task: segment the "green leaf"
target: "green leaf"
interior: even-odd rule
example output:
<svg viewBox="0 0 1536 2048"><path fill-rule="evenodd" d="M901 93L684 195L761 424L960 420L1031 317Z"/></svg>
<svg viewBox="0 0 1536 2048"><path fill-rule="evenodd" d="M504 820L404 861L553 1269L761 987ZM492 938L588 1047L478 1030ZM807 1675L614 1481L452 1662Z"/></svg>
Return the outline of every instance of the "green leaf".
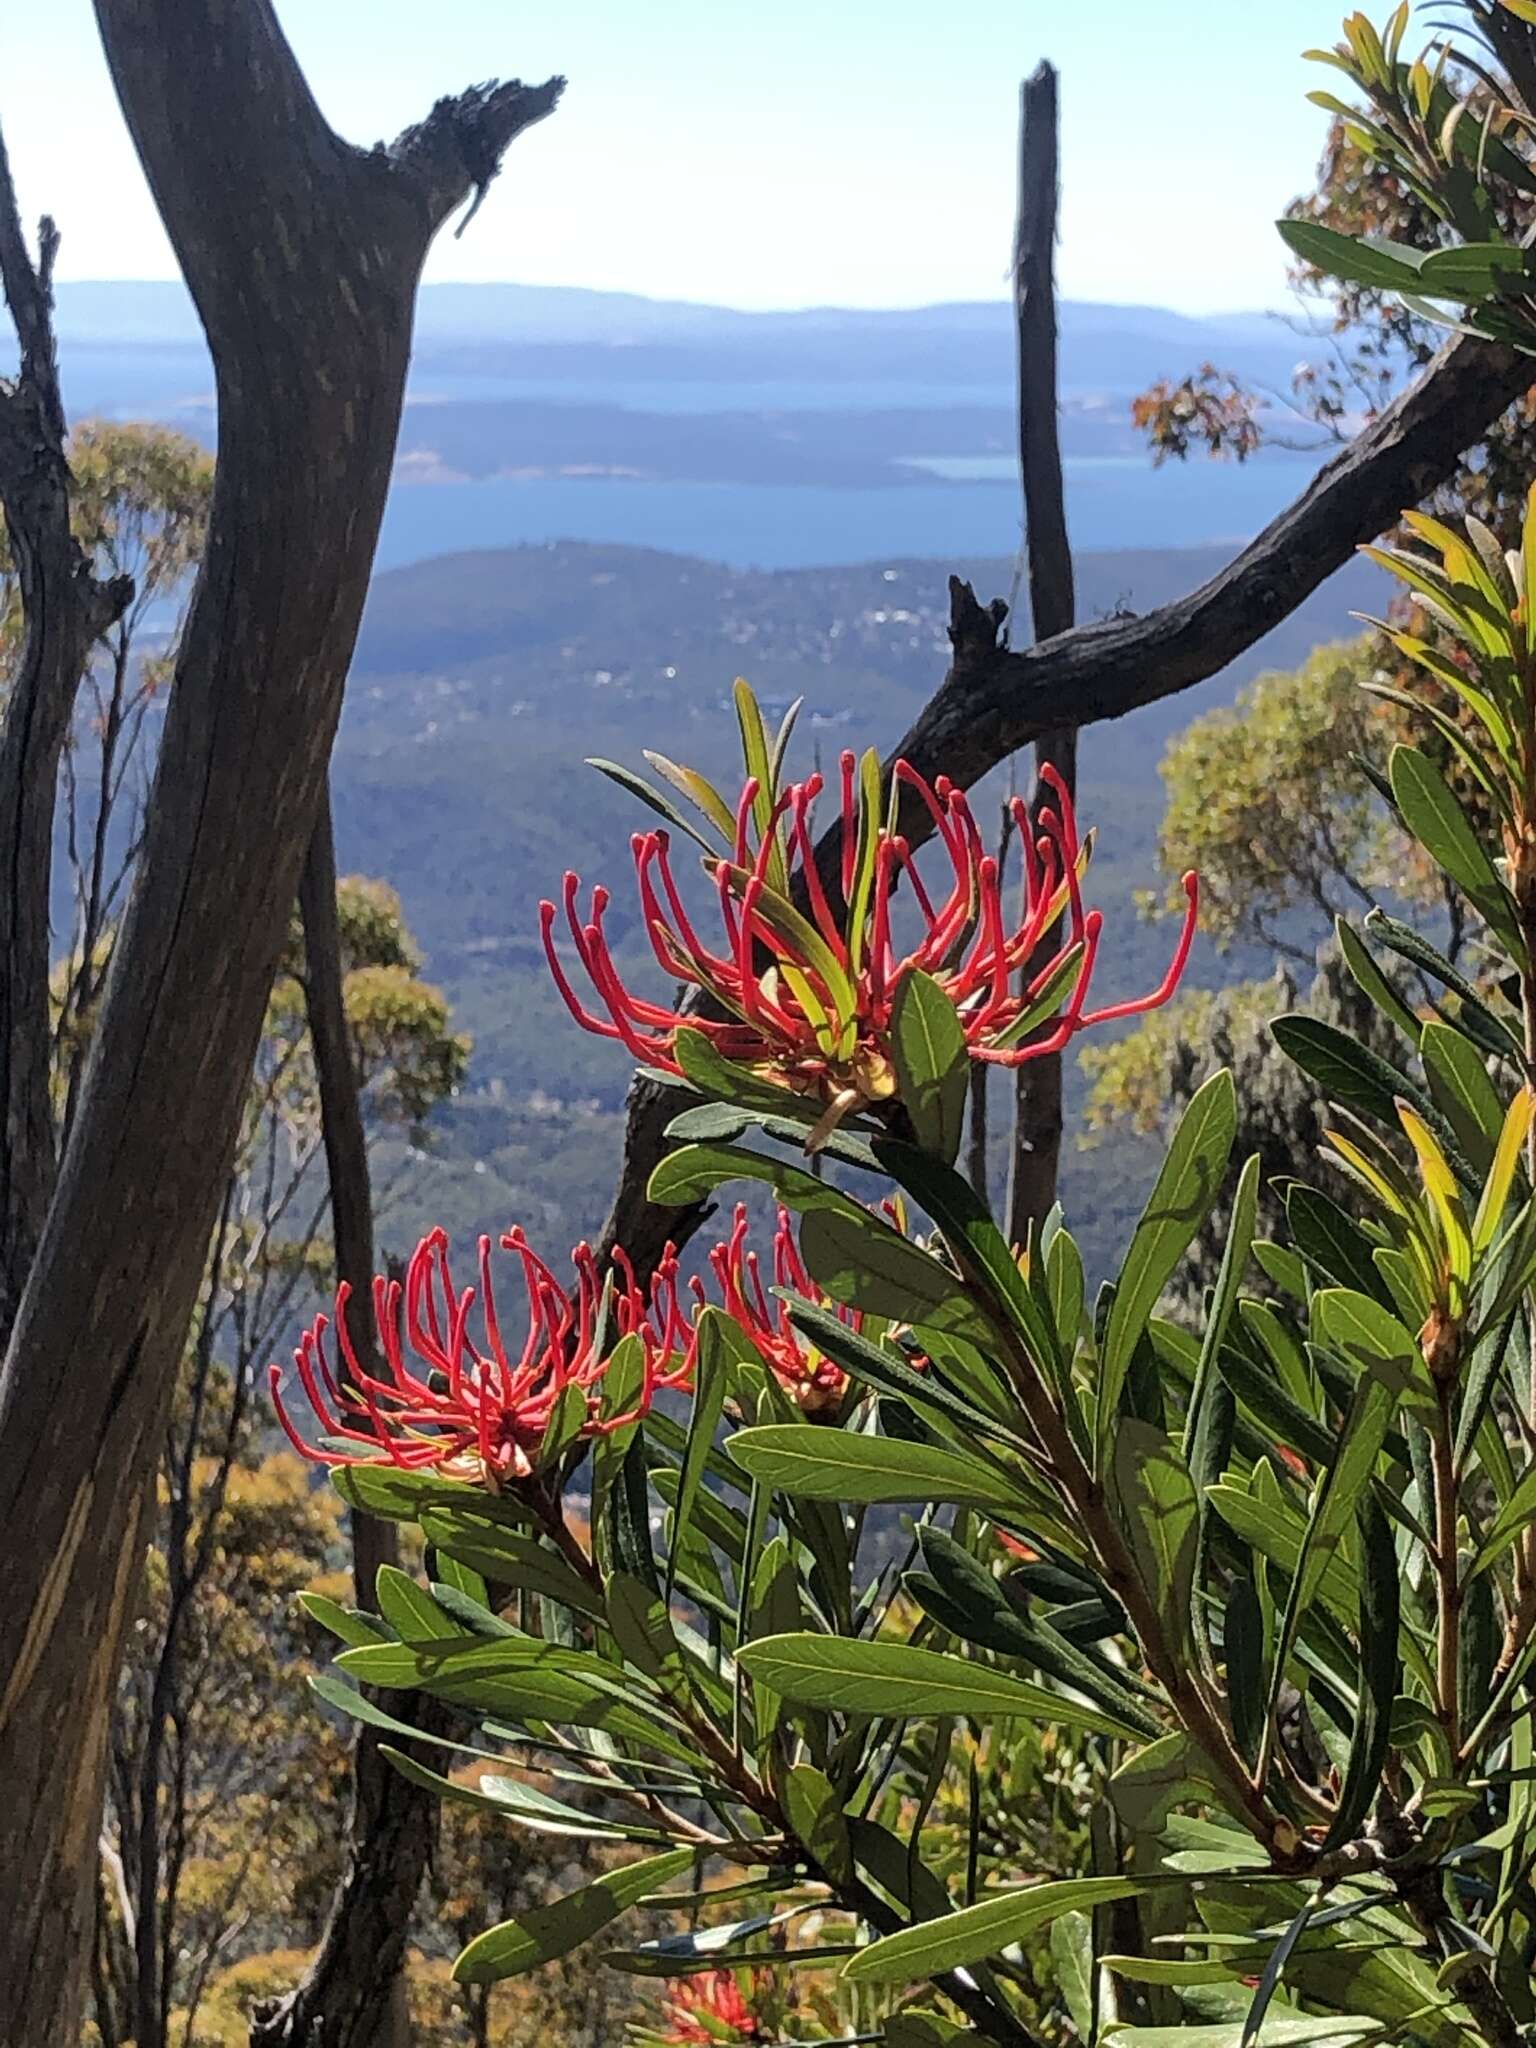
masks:
<svg viewBox="0 0 1536 2048"><path fill-rule="evenodd" d="M1346 2016L1316 2018L1277 2016L1267 2018L1257 2038L1256 2048L1350 2048L1350 2044L1384 2033L1381 2023L1373 2018ZM1221 2023L1168 2026L1126 2026L1117 2028L1113 2038L1117 2048L1242 2048L1243 2024L1235 2020Z"/></svg>
<svg viewBox="0 0 1536 2048"><path fill-rule="evenodd" d="M1211 1765L1190 1738L1181 1731L1166 1735L1138 1750L1116 1769L1109 1780L1109 1798L1124 1827L1135 1835L1160 1831L1172 1807L1187 1801L1220 1802Z"/></svg>
<svg viewBox="0 0 1536 2048"><path fill-rule="evenodd" d="M803 1498L861 1504L937 1501L1006 1508L1003 1486L994 1471L980 1461L938 1447L881 1436L868 1436L807 1424L767 1425L740 1431L730 1440L729 1454L751 1477L779 1490Z"/></svg>
<svg viewBox="0 0 1536 2048"><path fill-rule="evenodd" d="M1465 895L1514 958L1522 957L1520 933L1511 901L1489 857L1460 804L1436 766L1416 749L1400 744L1393 749L1388 766L1393 794L1407 828Z"/></svg>
<svg viewBox="0 0 1536 2048"><path fill-rule="evenodd" d="M897 1644L804 1633L763 1638L744 1647L737 1659L750 1675L797 1704L857 1715L912 1717L957 1714L981 1720L1020 1718L1043 1720L1107 1735L1134 1734L1122 1723L1056 1693L969 1660Z"/></svg>
<svg viewBox="0 0 1536 2048"><path fill-rule="evenodd" d="M667 1843L671 1838L657 1830L604 1820L503 1775L484 1774L475 1785L448 1778L389 1745L380 1745L380 1753L402 1777L443 1799L506 1815L531 1831L581 1839Z"/></svg>
<svg viewBox="0 0 1536 2048"><path fill-rule="evenodd" d="M1087 1911L1100 1904L1141 1895L1150 1888L1150 1881L1119 1877L1090 1877L1010 1889L941 1919L924 1922L874 1942L843 1965L842 1977L856 1983L902 1983L972 1965L1017 1944L1067 1911Z"/></svg>
<svg viewBox="0 0 1536 2048"><path fill-rule="evenodd" d="M1462 1033L1435 1019L1422 1026L1421 1056L1431 1093L1476 1172L1485 1175L1493 1160L1504 1118L1503 1106L1486 1069L1484 1057Z"/></svg>
<svg viewBox="0 0 1536 2048"><path fill-rule="evenodd" d="M831 1299L879 1317L956 1336L983 1347L992 1343L992 1331L954 1270L918 1247L870 1212L847 1206L819 1205L806 1215L799 1233L800 1250L810 1275Z"/></svg>
<svg viewBox="0 0 1536 2048"><path fill-rule="evenodd" d="M847 1884L853 1877L853 1858L848 1825L840 1797L824 1773L808 1762L794 1765L784 1776L782 1795L786 1815L793 1835L806 1849L819 1869L835 1884Z"/></svg>
<svg viewBox="0 0 1536 2048"><path fill-rule="evenodd" d="M1418 290L1431 297L1452 299L1464 305L1475 304L1510 288L1525 272L1525 253L1518 245L1494 242L1468 243L1432 251L1424 257L1418 272Z"/></svg>
<svg viewBox="0 0 1536 2048"><path fill-rule="evenodd" d="M1385 1304L1391 1297L1374 1263L1372 1243L1339 1206L1320 1191L1294 1183L1286 1194L1286 1216L1298 1249L1307 1265L1321 1278L1369 1295Z"/></svg>
<svg viewBox="0 0 1536 2048"><path fill-rule="evenodd" d="M1190 1654L1192 1586L1198 1519L1196 1495L1189 1470L1176 1445L1154 1426L1133 1418L1122 1419L1115 1433L1111 1470L1117 1517L1130 1541L1142 1581L1153 1600L1170 1645L1181 1659Z"/></svg>
<svg viewBox="0 0 1536 2048"><path fill-rule="evenodd" d="M357 1610L348 1609L326 1596L310 1592L298 1594L298 1605L316 1623L344 1643L354 1647L363 1647L388 1641L386 1632L370 1617Z"/></svg>
<svg viewBox="0 0 1536 2048"><path fill-rule="evenodd" d="M332 1484L348 1505L382 1519L415 1522L427 1506L459 1504L471 1499L484 1507L490 1498L461 1481L445 1480L432 1473L408 1472L388 1462L383 1461L333 1469ZM509 1497L501 1496L494 1505L500 1519L515 1527L530 1519Z"/></svg>
<svg viewBox="0 0 1536 2048"><path fill-rule="evenodd" d="M624 1687L620 1672L596 1657L531 1638L492 1641L457 1636L448 1643L386 1644L345 1651L336 1661L355 1681L396 1689L417 1689L475 1711L600 1729L696 1761L696 1754L643 1697Z"/></svg>
<svg viewBox="0 0 1536 2048"><path fill-rule="evenodd" d="M1264 1669L1264 1631L1262 1610L1251 1578L1241 1577L1235 1580L1226 1605L1223 1640L1226 1666L1227 1689L1234 1737L1240 1752L1251 1767L1256 1761L1263 1733Z"/></svg>
<svg viewBox="0 0 1536 2048"><path fill-rule="evenodd" d="M615 1571L608 1577L607 1590L607 1622L623 1658L646 1677L659 1682L672 1698L687 1690L683 1661L665 1600L649 1584L624 1571Z"/></svg>
<svg viewBox="0 0 1536 2048"><path fill-rule="evenodd" d="M1412 1339L1386 1313L1364 1297L1341 1290L1315 1297L1314 1308L1333 1343L1345 1350L1360 1369L1355 1392L1342 1426L1337 1454L1318 1487L1285 1611L1271 1679L1270 1710L1273 1715L1286 1664L1301 1624L1343 1542L1344 1535L1373 1476L1376 1463L1411 1372L1415 1356Z"/></svg>
<svg viewBox="0 0 1536 2048"><path fill-rule="evenodd" d="M694 840L707 853L712 854L717 850L681 811L637 774L623 765L598 757L587 757L585 763L637 799L675 828Z"/></svg>
<svg viewBox="0 0 1536 2048"><path fill-rule="evenodd" d="M562 1957L594 1937L621 1914L693 1863L696 1851L685 1847L626 1866L563 1898L485 1931L468 1944L455 1962L454 1979L459 1983L484 1984L499 1982Z"/></svg>
<svg viewBox="0 0 1536 2048"><path fill-rule="evenodd" d="M1297 256L1325 274L1375 289L1401 292L1417 289L1423 257L1411 249L1346 235L1309 221L1286 219L1276 223L1282 238Z"/></svg>
<svg viewBox="0 0 1536 2048"><path fill-rule="evenodd" d="M856 1221L869 1213L839 1189L789 1161L742 1147L717 1143L695 1143L670 1152L653 1171L648 1188L649 1199L663 1206L691 1206L703 1201L722 1184L750 1179L768 1185L784 1205L802 1214L822 1209L844 1213Z"/></svg>
<svg viewBox="0 0 1536 2048"><path fill-rule="evenodd" d="M1092 2044L1096 2031L1096 1982L1098 1966L1095 1954L1093 1913L1070 1909L1060 1914L1050 1925L1049 1946L1060 1992L1081 2043Z"/></svg>
<svg viewBox="0 0 1536 2048"><path fill-rule="evenodd" d="M1035 1611L1021 1611L1010 1602L995 1576L950 1535L932 1524L922 1524L917 1531L923 1559L932 1577L925 1585L923 1575L908 1573L902 1583L934 1618L959 1639L1032 1664L1044 1674L1087 1695L1149 1739L1162 1733L1162 1723L1130 1690L1114 1667L1077 1646Z"/></svg>
<svg viewBox="0 0 1536 2048"><path fill-rule="evenodd" d="M1343 916L1335 917L1335 932L1342 956L1354 980L1373 1005L1414 1044L1419 1040L1420 1022L1379 966L1366 943Z"/></svg>
<svg viewBox="0 0 1536 2048"><path fill-rule="evenodd" d="M969 1058L965 1037L954 1004L933 977L915 970L902 979L893 1002L888 1038L900 1096L919 1146L953 1165L963 1137L969 1090Z"/></svg>
<svg viewBox="0 0 1536 2048"><path fill-rule="evenodd" d="M1194 1385L1190 1394L1183 1440L1185 1459L1189 1460L1195 1443L1207 1387L1235 1310L1252 1245L1256 1223L1261 1165L1260 1155L1252 1153L1243 1166L1234 1200L1232 1218L1214 1293L1207 1314Z"/></svg>
<svg viewBox="0 0 1536 2048"><path fill-rule="evenodd" d="M783 1296L788 1305L792 1324L814 1347L843 1367L855 1379L896 1396L915 1410L985 1435L988 1439L1023 1450L1023 1441L986 1411L950 1388L937 1369L919 1371L892 1345L876 1345L826 1309L785 1292Z"/></svg>
<svg viewBox="0 0 1536 2048"><path fill-rule="evenodd" d="M1103 1463L1119 1416L1120 1400L1131 1359L1152 1311L1177 1266L1216 1202L1236 1131L1236 1098L1231 1072L1223 1068L1197 1091L1180 1121L1120 1273L1100 1359L1095 1433L1099 1459Z"/></svg>
<svg viewBox="0 0 1536 2048"><path fill-rule="evenodd" d="M1280 1049L1316 1083L1330 1099L1373 1116L1391 1126L1396 1127L1395 1101L1400 1095L1418 1108L1424 1106L1422 1092L1401 1072L1335 1027L1303 1013L1293 1013L1276 1018L1270 1025L1271 1034Z"/></svg>
<svg viewBox="0 0 1536 2048"><path fill-rule="evenodd" d="M386 1564L379 1567L376 1575L375 1592L380 1613L405 1642L429 1641L464 1633L422 1586L410 1575L396 1567Z"/></svg>
<svg viewBox="0 0 1536 2048"><path fill-rule="evenodd" d="M1479 1544L1467 1574L1469 1580L1487 1571L1536 1519L1536 1464L1525 1470L1513 1491L1500 1507Z"/></svg>
<svg viewBox="0 0 1536 2048"><path fill-rule="evenodd" d="M673 1053L686 1081L712 1101L730 1104L767 1115L796 1117L801 1100L786 1088L764 1079L723 1056L705 1031L694 1028L678 1030L674 1042ZM677 1203L695 1198L684 1196L669 1198ZM652 1199L660 1202L670 1199L652 1192ZM685 1093L678 1099L688 1101Z"/></svg>
<svg viewBox="0 0 1536 2048"><path fill-rule="evenodd" d="M602 1594L581 1578L562 1558L536 1538L501 1526L473 1502L425 1509L421 1522L424 1535L437 1549L479 1572L497 1588L534 1593L585 1614L602 1617Z"/></svg>
<svg viewBox="0 0 1536 2048"><path fill-rule="evenodd" d="M697 1318L697 1353L692 1405L674 1507L674 1530L687 1524L711 1454L726 1395L731 1363L739 1359L742 1334L721 1309L707 1306ZM669 1598L675 1577L677 1546L674 1541L667 1560L666 1587Z"/></svg>

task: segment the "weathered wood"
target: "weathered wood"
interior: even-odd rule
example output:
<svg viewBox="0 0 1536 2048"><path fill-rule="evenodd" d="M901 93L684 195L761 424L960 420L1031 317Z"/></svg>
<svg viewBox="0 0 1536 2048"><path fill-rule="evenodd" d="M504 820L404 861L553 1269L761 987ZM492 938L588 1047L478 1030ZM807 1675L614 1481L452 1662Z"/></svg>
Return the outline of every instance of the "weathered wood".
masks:
<svg viewBox="0 0 1536 2048"><path fill-rule="evenodd" d="M1059 175L1057 73L1043 62L1021 88L1019 187L1014 279L1018 364L1018 417L1028 585L1033 635L1036 644L1069 631L1075 622L1075 585L1067 524L1058 424L1058 346L1054 277ZM1008 1205L1008 1239L1022 1247L1037 1232L1056 1201L1063 1122L1063 1056L1058 1050L1015 1069ZM1052 768L1075 799L1077 774L1076 726L1065 722L1034 741L1036 778L1030 815L1037 816L1042 802L1041 770ZM1024 973L1027 978L1052 958L1059 942L1060 925L1045 933Z"/></svg>
<svg viewBox="0 0 1536 2048"><path fill-rule="evenodd" d="M48 994L53 813L60 760L82 674L94 643L129 602L133 587L127 579L98 582L70 529L71 486L52 320L51 277L58 239L52 220L43 220L35 263L26 246L4 143L0 139L0 280L21 347L17 378L0 382L0 505L23 613L23 633L0 726L0 1154L0 1343L8 1334L44 1225L57 1169L49 1081L51 1040Z"/></svg>
<svg viewBox="0 0 1536 2048"><path fill-rule="evenodd" d="M325 125L265 0L97 0L97 19L128 124L209 339L219 401L219 462L207 549L179 653L134 892L121 932L75 1123L0 1375L0 1517L28 1540L10 1547L0 1651L0 1866L25 1874L0 1922L0 2039L30 2048L75 2048L92 1926L91 1880L108 1709L143 1538L142 1511L272 979L318 805L393 460L419 270L436 227L491 176L504 145L554 106L561 85L485 87L440 106L392 149L355 150Z"/></svg>
<svg viewBox="0 0 1536 2048"><path fill-rule="evenodd" d="M927 779L941 773L968 789L1012 754L1065 723L1087 726L1181 692L1218 673L1289 615L1362 545L1394 524L1402 508L1420 503L1453 472L1459 458L1533 381L1532 360L1500 345L1460 336L1443 349L1427 373L1316 474L1304 492L1216 576L1189 595L1143 617L1119 617L1083 626L1025 650L1010 650L1000 635L1008 610L1001 598L981 606L969 584L950 578L950 665L943 682L889 757L908 759ZM624 1243L641 1272L650 1272L669 1238L681 1244L699 1225L704 1209L661 1209L647 1202L644 1189L665 1148L664 1126L687 1099L638 1076L630 1089L622 1166L601 1243ZM932 820L907 792L899 809L898 828L915 847L929 837Z"/></svg>

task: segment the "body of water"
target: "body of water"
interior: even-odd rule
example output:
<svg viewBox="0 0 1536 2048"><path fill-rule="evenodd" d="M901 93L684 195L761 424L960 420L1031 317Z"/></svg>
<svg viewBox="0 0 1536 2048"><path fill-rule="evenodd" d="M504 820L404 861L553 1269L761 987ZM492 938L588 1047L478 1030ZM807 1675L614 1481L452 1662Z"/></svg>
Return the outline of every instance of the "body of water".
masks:
<svg viewBox="0 0 1536 2048"><path fill-rule="evenodd" d="M1017 488L1004 461L988 474L900 486L858 487L678 483L603 477L499 479L453 484L401 484L391 494L377 561L381 569L457 550L561 539L648 546L757 568L819 567L891 557L961 558L1011 554L1020 543L1021 523ZM1069 458L1066 464L1069 526L1077 550L1169 548L1246 542L1294 498L1313 471L1304 459L1275 457L1238 466L1199 461L1154 469L1144 458Z"/></svg>
<svg viewBox="0 0 1536 2048"><path fill-rule="evenodd" d="M945 409L1008 397L965 383L780 378L772 381L636 378L616 360L612 375L515 377L437 356L428 347L411 377L410 402L427 407L450 400L541 399L556 407L596 401L655 412L850 411L892 406L928 410L931 442L890 456L910 465L911 483L873 486L707 483L614 476L499 477L458 483L398 483L391 495L377 564L383 569L454 551L565 539L649 546L757 568L820 567L896 556L953 559L1011 554L1021 541L1018 487L1011 455L949 456L942 451ZM1245 542L1295 496L1314 466L1308 458L1268 453L1240 467L1198 459L1157 470L1140 454L1067 457L1068 523L1079 551L1181 547ZM200 347L75 343L63 349L64 386L73 412L169 419L211 441L214 427L210 368Z"/></svg>

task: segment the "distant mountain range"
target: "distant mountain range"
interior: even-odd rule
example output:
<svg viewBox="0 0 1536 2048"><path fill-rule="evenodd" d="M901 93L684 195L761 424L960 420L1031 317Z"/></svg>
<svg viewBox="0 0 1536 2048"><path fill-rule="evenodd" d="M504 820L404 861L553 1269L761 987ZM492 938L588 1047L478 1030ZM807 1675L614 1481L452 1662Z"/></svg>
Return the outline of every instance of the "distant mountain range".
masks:
<svg viewBox="0 0 1536 2048"><path fill-rule="evenodd" d="M884 310L824 308L761 312L573 288L500 283L427 285L419 296L418 356L542 375L554 370L580 379L600 363L612 373L620 357L626 378L751 380L813 376L859 382L916 379L1005 390L1012 378L1013 342L1010 310L1003 300ZM1060 308L1064 396L1098 390L1118 395L1211 358L1260 383L1284 382L1298 359L1319 355L1326 345L1261 312L1193 318L1158 308L1068 301ZM58 287L58 323L64 345L202 349L201 332L185 289L177 283L83 281Z"/></svg>

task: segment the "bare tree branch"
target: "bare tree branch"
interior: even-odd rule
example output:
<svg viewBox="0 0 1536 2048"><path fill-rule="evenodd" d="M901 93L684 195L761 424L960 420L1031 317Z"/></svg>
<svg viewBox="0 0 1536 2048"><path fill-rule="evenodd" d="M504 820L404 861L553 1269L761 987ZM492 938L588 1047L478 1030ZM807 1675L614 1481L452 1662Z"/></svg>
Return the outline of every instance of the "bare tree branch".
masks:
<svg viewBox="0 0 1536 2048"><path fill-rule="evenodd" d="M48 998L51 839L59 762L81 676L95 641L130 600L133 585L126 578L99 584L70 530L71 483L53 332L51 278L59 237L51 220L43 219L35 264L27 249L4 145L0 139L0 280L21 347L16 380L0 382L0 498L23 611L24 632L0 731L0 1157L0 1342L8 1334L44 1224L57 1168L49 1087L52 1042Z"/></svg>

